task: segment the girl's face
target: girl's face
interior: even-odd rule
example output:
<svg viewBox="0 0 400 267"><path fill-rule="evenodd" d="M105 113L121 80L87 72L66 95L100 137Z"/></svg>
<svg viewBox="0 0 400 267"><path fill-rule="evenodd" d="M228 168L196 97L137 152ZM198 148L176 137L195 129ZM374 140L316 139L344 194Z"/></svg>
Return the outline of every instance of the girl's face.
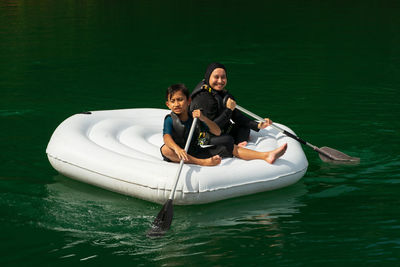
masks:
<svg viewBox="0 0 400 267"><path fill-rule="evenodd" d="M169 99L166 103L166 104L171 111L178 115L180 114L187 113L188 107L190 103L185 95L182 91L177 91L171 95L169 95Z"/></svg>
<svg viewBox="0 0 400 267"><path fill-rule="evenodd" d="M211 74L209 80L209 84L213 89L218 91L223 90L227 83L227 79L225 70L221 68L216 68Z"/></svg>

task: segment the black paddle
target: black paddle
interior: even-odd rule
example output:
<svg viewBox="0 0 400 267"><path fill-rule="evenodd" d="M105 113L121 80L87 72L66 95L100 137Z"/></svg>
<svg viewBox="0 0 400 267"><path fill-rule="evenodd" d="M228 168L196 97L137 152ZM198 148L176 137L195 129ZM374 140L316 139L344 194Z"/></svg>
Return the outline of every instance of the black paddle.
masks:
<svg viewBox="0 0 400 267"><path fill-rule="evenodd" d="M305 141L293 134L281 128L274 124L271 124L271 127L298 141L299 142L310 147L315 151L319 153L320 158L325 162L342 163L356 163L360 162L360 158L352 157L332 148L328 147L323 147L319 148ZM252 117L261 122L265 120L257 115L238 105L235 105L237 109Z"/></svg>
<svg viewBox="0 0 400 267"><path fill-rule="evenodd" d="M156 237L163 236L169 229L171 225L173 216L173 200L180 175L184 162L183 158L181 161L175 177L175 183L173 188L168 199L158 214L152 225L151 229L148 231L147 235L150 237ZM198 118L194 118L191 127L185 146L185 151L187 152L189 147Z"/></svg>

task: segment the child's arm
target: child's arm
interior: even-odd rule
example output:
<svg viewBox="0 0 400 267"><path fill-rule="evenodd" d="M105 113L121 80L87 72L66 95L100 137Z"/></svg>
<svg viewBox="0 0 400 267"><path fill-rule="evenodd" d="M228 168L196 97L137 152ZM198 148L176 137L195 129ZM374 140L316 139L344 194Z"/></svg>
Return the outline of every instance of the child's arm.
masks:
<svg viewBox="0 0 400 267"><path fill-rule="evenodd" d="M174 151L180 160L188 161L188 157L187 152L178 145L175 142L170 134L164 134L163 138L164 142L165 145Z"/></svg>
<svg viewBox="0 0 400 267"><path fill-rule="evenodd" d="M214 122L209 119L198 109L193 111L193 118L198 118L206 124L209 129L210 132L215 135L218 136L221 134L221 130L219 126Z"/></svg>

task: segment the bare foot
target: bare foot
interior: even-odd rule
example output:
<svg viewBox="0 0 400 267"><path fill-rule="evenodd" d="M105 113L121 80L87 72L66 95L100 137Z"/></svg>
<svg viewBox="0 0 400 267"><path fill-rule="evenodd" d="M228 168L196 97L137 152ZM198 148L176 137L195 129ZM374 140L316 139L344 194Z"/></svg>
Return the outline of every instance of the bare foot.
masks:
<svg viewBox="0 0 400 267"><path fill-rule="evenodd" d="M275 160L282 156L285 152L287 148L287 143L285 143L285 144L278 148L274 150L269 152L265 160L269 163L272 164L276 161Z"/></svg>
<svg viewBox="0 0 400 267"><path fill-rule="evenodd" d="M215 156L202 160L204 161L199 165L206 166L215 166L221 163L221 157L219 155L215 155Z"/></svg>
<svg viewBox="0 0 400 267"><path fill-rule="evenodd" d="M237 145L240 147L244 147L249 143L246 141L242 141L244 142L241 142Z"/></svg>

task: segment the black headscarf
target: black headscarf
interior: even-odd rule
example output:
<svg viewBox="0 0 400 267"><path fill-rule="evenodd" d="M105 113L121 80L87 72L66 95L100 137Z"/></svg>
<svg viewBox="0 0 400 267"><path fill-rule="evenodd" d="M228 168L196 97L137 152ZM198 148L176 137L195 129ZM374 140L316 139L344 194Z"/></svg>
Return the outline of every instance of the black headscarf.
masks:
<svg viewBox="0 0 400 267"><path fill-rule="evenodd" d="M209 65L208 66L205 73L204 78L204 83L208 85L209 85L209 80L212 73L216 68L221 68L225 70L226 73L226 69L224 65L220 63L216 62L214 62Z"/></svg>

